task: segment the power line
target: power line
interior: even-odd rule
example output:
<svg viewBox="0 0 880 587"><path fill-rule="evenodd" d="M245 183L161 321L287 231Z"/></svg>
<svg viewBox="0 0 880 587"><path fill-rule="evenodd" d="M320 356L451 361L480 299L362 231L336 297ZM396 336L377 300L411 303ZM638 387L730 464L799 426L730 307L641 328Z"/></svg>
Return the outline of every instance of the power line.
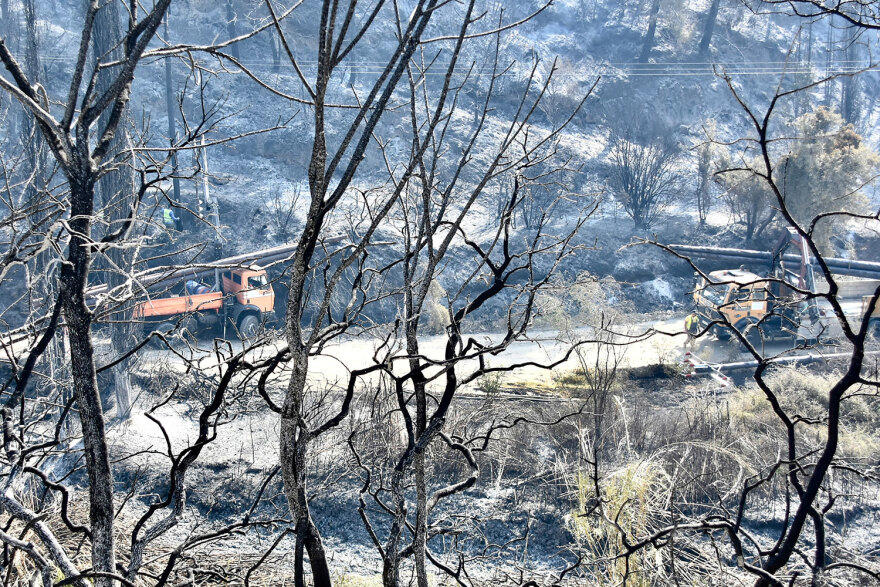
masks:
<svg viewBox="0 0 880 587"><path fill-rule="evenodd" d="M565 64L587 76L600 75L635 77L688 77L725 75L732 76L769 76L818 74L828 76L856 73L863 70L871 73L877 70L868 68L873 64L860 60L848 60L840 59L818 66L806 61L769 61L751 60L707 62L667 62L663 63L617 62L599 62L587 65ZM340 73L346 75L377 75L384 71L386 63L379 61L360 61L337 67ZM242 60L241 65L249 69L272 68L273 72L262 72L274 75L288 75L286 61ZM457 77L486 77L494 75L513 75L510 71L500 73L462 66L451 73ZM431 70L419 73L420 75L434 77L448 75L443 65L434 63ZM59 56L43 58L44 62L72 63L76 58ZM318 63L314 61L298 61L299 66L307 72ZM145 61L143 65L155 65L167 58L158 58ZM229 68L236 69L235 65L230 63Z"/></svg>

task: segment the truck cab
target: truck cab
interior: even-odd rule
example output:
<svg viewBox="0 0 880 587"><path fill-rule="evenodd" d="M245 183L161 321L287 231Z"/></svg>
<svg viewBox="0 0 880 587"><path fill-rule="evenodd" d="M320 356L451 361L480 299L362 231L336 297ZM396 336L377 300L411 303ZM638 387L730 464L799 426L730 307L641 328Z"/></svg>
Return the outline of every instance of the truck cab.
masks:
<svg viewBox="0 0 880 587"><path fill-rule="evenodd" d="M754 346L759 347L764 341L773 339L830 340L840 335L841 329L828 302L824 300L814 300L811 306L803 295L796 292L786 279L769 280L745 269L711 271L708 280L700 278L693 294L696 310L701 326L705 328L710 322L724 320L746 336ZM719 339L728 339L731 335L728 329L721 325L716 325L713 330Z"/></svg>
<svg viewBox="0 0 880 587"><path fill-rule="evenodd" d="M723 318L743 332L749 324L754 324L765 318L769 312L768 303L771 296L767 281L756 274L743 269L715 271L709 274L709 280L701 278L692 295L702 327ZM729 338L730 334L724 329L716 326L715 333L720 338Z"/></svg>
<svg viewBox="0 0 880 587"><path fill-rule="evenodd" d="M221 291L226 294L228 307L227 312L231 321L238 329L242 336L251 337L255 335L261 323L274 322L275 318L274 306L275 300L274 291L265 270L255 265L245 269L234 269L222 271L219 276Z"/></svg>

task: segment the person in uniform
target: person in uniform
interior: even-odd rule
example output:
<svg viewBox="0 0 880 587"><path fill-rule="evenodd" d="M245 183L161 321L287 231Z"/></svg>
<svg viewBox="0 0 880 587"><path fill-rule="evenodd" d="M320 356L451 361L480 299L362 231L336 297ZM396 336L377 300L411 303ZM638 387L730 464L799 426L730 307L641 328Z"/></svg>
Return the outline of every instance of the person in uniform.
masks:
<svg viewBox="0 0 880 587"><path fill-rule="evenodd" d="M167 207L162 209L162 218L164 226L169 229L179 230L179 219L176 215L173 209Z"/></svg>
<svg viewBox="0 0 880 587"><path fill-rule="evenodd" d="M692 312L685 318L685 330L687 335L687 339L685 343L685 350L693 350L696 344L697 335L700 331L699 317L696 312Z"/></svg>

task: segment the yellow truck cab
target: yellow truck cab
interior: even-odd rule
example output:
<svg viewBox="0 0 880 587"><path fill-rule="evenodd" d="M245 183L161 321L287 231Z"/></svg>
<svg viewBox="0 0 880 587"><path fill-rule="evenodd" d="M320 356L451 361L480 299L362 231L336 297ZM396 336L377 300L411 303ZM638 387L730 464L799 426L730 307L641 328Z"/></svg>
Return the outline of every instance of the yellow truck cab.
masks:
<svg viewBox="0 0 880 587"><path fill-rule="evenodd" d="M756 274L742 269L716 271L709 274L709 281L702 278L695 290L693 296L702 328L714 321L718 321L724 318L742 332L746 332L751 324L755 324L766 317L768 311L769 283ZM727 338L731 335L725 329L716 327L715 332L719 338Z"/></svg>
<svg viewBox="0 0 880 587"><path fill-rule="evenodd" d="M250 337L255 335L261 323L275 321L274 307L274 290L268 280L266 271L258 266L254 265L247 269L241 270L228 270L220 273L220 282L222 290L232 302L232 306L228 312L232 321L237 327L243 336Z"/></svg>
<svg viewBox="0 0 880 587"><path fill-rule="evenodd" d="M717 249L720 258L747 258L754 264L771 263L763 275L741 269L713 271L703 278L700 274L692 296L702 329L713 323L713 332L721 339L730 338L730 325L754 343L771 339L788 339L810 343L835 341L843 336L842 322L860 310L859 321L868 310L865 294L872 293L880 286L880 280L863 278L877 264L841 259L826 258L826 263L834 262L831 272L860 278L854 281L837 281L836 306L819 293L829 291L822 275L817 279L812 253L806 240L793 228L789 228L782 235L769 258L761 252ZM876 308L871 318L875 331L880 331L880 308Z"/></svg>

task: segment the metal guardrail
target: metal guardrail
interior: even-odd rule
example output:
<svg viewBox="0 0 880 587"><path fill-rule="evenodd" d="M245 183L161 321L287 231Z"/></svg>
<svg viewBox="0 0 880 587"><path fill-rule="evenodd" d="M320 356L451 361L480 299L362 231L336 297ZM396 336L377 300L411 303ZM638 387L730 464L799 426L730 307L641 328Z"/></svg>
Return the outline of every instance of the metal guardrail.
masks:
<svg viewBox="0 0 880 587"><path fill-rule="evenodd" d="M712 376L722 382L729 382L729 378L726 374L735 371L756 369L760 363L756 360L742 361L718 364L712 364L691 353L686 353L683 362L691 367L691 371L685 375L686 377L700 375ZM766 361L773 365L803 365L837 359L844 359L852 356L852 353L830 353L826 354L814 353L772 358ZM880 355L880 351L867 351L864 356Z"/></svg>

